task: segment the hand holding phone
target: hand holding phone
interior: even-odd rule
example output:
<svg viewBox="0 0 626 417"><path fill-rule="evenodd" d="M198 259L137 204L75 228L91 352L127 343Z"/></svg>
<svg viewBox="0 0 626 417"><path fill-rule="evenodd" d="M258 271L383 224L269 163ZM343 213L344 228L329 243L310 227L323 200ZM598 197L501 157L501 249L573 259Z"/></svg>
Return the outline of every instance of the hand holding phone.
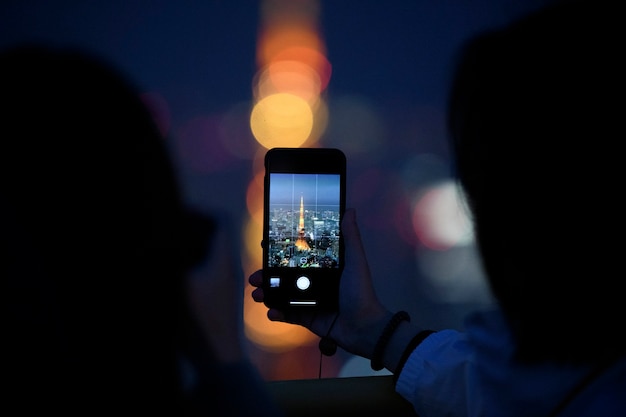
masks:
<svg viewBox="0 0 626 417"><path fill-rule="evenodd" d="M338 309L339 282L344 265L344 245L341 233L341 222L345 209L346 157L340 150L332 148L273 148L266 153L265 160L263 234L263 276L264 302L266 306L283 310L298 308L333 310Z"/></svg>

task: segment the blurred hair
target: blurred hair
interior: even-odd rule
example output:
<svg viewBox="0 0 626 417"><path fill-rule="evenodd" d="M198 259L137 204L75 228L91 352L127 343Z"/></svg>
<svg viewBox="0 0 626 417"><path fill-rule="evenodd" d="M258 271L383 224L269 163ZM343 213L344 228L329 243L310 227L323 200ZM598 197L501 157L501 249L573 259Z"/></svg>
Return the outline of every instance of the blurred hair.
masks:
<svg viewBox="0 0 626 417"><path fill-rule="evenodd" d="M458 178L468 202L485 271L494 293L511 323L518 343L520 357L532 360L590 361L625 351L626 343L620 334L626 307L621 290L621 244L615 240L621 205L620 144L616 137L621 128L613 96L623 77L621 58L623 24L616 24L617 9L604 1L572 1L557 4L528 16L506 28L483 34L469 42L462 51L451 91L449 105L449 124Z"/></svg>
<svg viewBox="0 0 626 417"><path fill-rule="evenodd" d="M165 144L148 110L124 75L97 58L83 52L23 45L0 54L0 133L1 137L0 184L4 249L8 261L2 265L7 325L3 331L3 344L7 349L3 374L12 390L10 394L23 410L40 407L52 410L59 404L66 412L94 409L138 406L143 411L163 409L178 402L176 345L182 293L183 254L180 243L182 203ZM20 402L21 394L34 396Z"/></svg>

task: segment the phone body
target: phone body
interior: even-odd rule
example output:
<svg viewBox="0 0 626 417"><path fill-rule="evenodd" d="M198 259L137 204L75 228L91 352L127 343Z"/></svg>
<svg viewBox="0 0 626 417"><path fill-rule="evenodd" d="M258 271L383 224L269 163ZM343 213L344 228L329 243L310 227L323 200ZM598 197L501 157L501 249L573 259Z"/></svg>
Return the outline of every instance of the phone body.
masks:
<svg viewBox="0 0 626 417"><path fill-rule="evenodd" d="M343 152L334 148L271 148L265 155L263 234L262 242L263 252L263 284L265 305L285 311L293 308L304 309L337 310L339 301L339 283L345 262L343 237L341 233L341 221L345 212L346 196L346 159Z"/></svg>

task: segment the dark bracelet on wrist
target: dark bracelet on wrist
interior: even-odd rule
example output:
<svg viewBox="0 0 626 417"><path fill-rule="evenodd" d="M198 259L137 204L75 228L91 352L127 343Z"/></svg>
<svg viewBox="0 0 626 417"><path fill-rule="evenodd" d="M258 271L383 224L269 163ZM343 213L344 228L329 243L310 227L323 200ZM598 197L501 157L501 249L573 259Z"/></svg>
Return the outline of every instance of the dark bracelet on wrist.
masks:
<svg viewBox="0 0 626 417"><path fill-rule="evenodd" d="M374 371L378 371L384 369L383 360L384 352L393 334L399 325L404 321L410 321L410 315L405 311L400 311L395 313L387 324L379 338L374 348L371 360L371 367Z"/></svg>
<svg viewBox="0 0 626 417"><path fill-rule="evenodd" d="M430 335L436 332L433 330L422 330L411 340L405 349L396 369L394 373L393 379L394 383L398 380L399 375L412 352L416 349L419 344Z"/></svg>

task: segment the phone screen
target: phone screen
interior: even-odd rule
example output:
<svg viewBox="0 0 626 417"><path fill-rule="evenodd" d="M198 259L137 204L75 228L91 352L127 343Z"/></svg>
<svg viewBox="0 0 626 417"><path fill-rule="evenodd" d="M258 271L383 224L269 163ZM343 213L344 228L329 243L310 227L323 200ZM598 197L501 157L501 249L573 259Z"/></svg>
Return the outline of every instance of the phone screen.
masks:
<svg viewBox="0 0 626 417"><path fill-rule="evenodd" d="M266 267L289 268L338 268L341 260L339 246L341 216L340 195L341 177L337 174L322 174L270 173L268 249L266 263Z"/></svg>

